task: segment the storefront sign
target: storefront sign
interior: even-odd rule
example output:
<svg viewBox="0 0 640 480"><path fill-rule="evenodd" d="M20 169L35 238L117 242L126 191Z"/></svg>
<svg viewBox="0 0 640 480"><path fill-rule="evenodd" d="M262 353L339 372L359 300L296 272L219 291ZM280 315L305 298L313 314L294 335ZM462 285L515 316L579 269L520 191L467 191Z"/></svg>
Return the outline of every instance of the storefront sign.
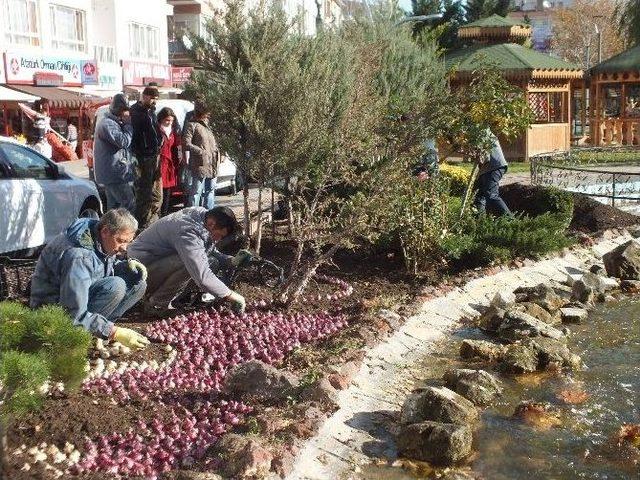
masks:
<svg viewBox="0 0 640 480"><path fill-rule="evenodd" d="M62 76L64 86L82 86L82 60L43 56L36 54L27 54L6 52L5 56L5 67L7 83L12 84L23 84L30 85L34 84L34 75L37 73L52 73Z"/></svg>
<svg viewBox="0 0 640 480"><path fill-rule="evenodd" d="M105 90L121 91L123 86L122 79L123 81L122 67L116 64L99 62L98 67L98 85L100 89Z"/></svg>
<svg viewBox="0 0 640 480"><path fill-rule="evenodd" d="M84 60L82 62L81 77L83 85L96 85L99 83L98 76L99 78L97 63L95 60Z"/></svg>
<svg viewBox="0 0 640 480"><path fill-rule="evenodd" d="M134 61L122 61L123 77L123 84L130 86L141 86L146 85L145 80L156 81L156 83L169 84L171 80L171 68L169 65Z"/></svg>
<svg viewBox="0 0 640 480"><path fill-rule="evenodd" d="M172 67L172 85L177 88L181 87L190 80L191 75L193 71L193 67Z"/></svg>
<svg viewBox="0 0 640 480"><path fill-rule="evenodd" d="M55 73L45 72L38 72L33 75L33 84L37 86L63 86L63 76Z"/></svg>

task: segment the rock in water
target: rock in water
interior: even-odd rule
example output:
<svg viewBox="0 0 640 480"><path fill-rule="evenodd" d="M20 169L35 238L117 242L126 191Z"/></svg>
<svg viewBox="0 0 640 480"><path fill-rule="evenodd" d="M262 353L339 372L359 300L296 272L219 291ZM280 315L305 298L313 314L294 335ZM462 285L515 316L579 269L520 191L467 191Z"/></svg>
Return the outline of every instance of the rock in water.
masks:
<svg viewBox="0 0 640 480"><path fill-rule="evenodd" d="M498 396L502 393L502 388L501 384L494 376L483 370L463 369L456 369L445 373L444 378L448 388L463 396L478 406L489 405Z"/></svg>
<svg viewBox="0 0 640 480"><path fill-rule="evenodd" d="M543 283L542 283L532 287L520 287L514 291L518 302L531 302L539 305L550 313L554 313L563 305L564 301L553 289L553 288Z"/></svg>
<svg viewBox="0 0 640 480"><path fill-rule="evenodd" d="M547 403L538 403L530 401L523 401L518 405L514 414L514 417L519 418L525 423L534 428L545 431L553 427L558 426L562 423L559 412L553 408Z"/></svg>
<svg viewBox="0 0 640 480"><path fill-rule="evenodd" d="M477 358L488 361L496 361L503 357L506 350L505 346L488 341L482 340L470 340L466 339L462 341L460 349L460 356L465 359L470 359Z"/></svg>
<svg viewBox="0 0 640 480"><path fill-rule="evenodd" d="M468 426L427 421L418 423L402 426L397 436L396 443L399 454L404 457L428 462L438 465L451 465L465 458L471 453L472 441L472 432Z"/></svg>
<svg viewBox="0 0 640 480"><path fill-rule="evenodd" d="M640 244L637 240L633 239L615 248L603 256L603 261L608 276L615 277L624 280L640 280Z"/></svg>
<svg viewBox="0 0 640 480"><path fill-rule="evenodd" d="M553 363L562 367L578 370L582 367L582 362L580 357L569 350L565 344L550 338L538 337L523 340L522 345L525 348L529 348L536 352L538 360L538 369L545 369Z"/></svg>
<svg viewBox="0 0 640 480"><path fill-rule="evenodd" d="M534 317L539 320L550 325L556 325L561 323L561 318L558 312L552 314L537 304L530 302L524 302L516 304L513 308L514 310L523 312Z"/></svg>
<svg viewBox="0 0 640 480"><path fill-rule="evenodd" d="M504 320L505 310L495 305L491 305L478 319L475 324L482 330L493 333L496 332L499 327Z"/></svg>
<svg viewBox="0 0 640 480"><path fill-rule="evenodd" d="M505 371L509 373L521 374L535 372L538 368L538 353L533 349L520 344L514 344L509 346L500 366Z"/></svg>
<svg viewBox="0 0 640 480"><path fill-rule="evenodd" d="M512 342L529 337L544 336L557 339L563 338L562 332L544 322L539 320L528 314L515 310L511 310L505 313L505 319L497 331L498 335L504 340Z"/></svg>
<svg viewBox="0 0 640 480"><path fill-rule="evenodd" d="M563 308L560 310L562 322L567 323L580 323L588 318L588 312L586 309L578 308Z"/></svg>
<svg viewBox="0 0 640 480"><path fill-rule="evenodd" d="M473 403L450 389L443 387L434 387L430 386L413 393L406 398L401 410L401 422L405 424L419 423L425 421L431 421L447 423L464 424L470 424L475 423L478 419L478 412Z"/></svg>

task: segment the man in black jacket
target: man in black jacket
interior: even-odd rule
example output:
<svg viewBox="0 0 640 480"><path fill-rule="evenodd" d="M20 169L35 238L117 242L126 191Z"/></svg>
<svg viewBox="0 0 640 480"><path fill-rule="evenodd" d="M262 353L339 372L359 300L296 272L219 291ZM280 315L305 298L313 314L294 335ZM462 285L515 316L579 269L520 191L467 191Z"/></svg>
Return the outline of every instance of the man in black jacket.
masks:
<svg viewBox="0 0 640 480"><path fill-rule="evenodd" d="M137 160L137 178L135 184L136 206L136 216L141 230L146 228L152 223L158 219L162 203L162 182L158 155L161 141L157 128L157 120L155 110L156 102L159 96L159 92L157 86L149 85L143 90L142 99L133 105L130 110L131 123L133 130L133 136L130 149Z"/></svg>

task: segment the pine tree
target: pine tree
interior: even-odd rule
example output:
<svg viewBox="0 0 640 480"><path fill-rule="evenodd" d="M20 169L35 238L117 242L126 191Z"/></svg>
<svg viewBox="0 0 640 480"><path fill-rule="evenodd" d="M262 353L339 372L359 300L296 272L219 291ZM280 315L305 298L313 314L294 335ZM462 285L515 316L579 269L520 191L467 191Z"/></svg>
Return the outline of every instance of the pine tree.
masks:
<svg viewBox="0 0 640 480"><path fill-rule="evenodd" d="M626 0L620 4L616 10L616 15L618 19L618 24L622 34L627 37L626 38L628 45L640 45L640 0Z"/></svg>
<svg viewBox="0 0 640 480"><path fill-rule="evenodd" d="M464 9L460 0L412 0L412 15L427 15L437 13L441 13L443 17L435 21L427 22L416 22L414 25L414 35L420 36L426 33L433 32L432 36L437 38L437 42L442 49L449 50L460 48L463 44L457 37L458 28L464 23L465 15Z"/></svg>

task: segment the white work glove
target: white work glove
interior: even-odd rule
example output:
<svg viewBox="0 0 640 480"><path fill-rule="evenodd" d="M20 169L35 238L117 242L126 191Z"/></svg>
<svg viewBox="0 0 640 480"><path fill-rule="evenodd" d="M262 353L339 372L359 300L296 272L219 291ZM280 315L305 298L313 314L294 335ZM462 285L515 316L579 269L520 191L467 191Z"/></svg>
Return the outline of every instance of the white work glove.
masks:
<svg viewBox="0 0 640 480"><path fill-rule="evenodd" d="M146 281L148 274L146 267L139 261L135 259L131 258L128 261L128 268L135 273L139 274L142 281Z"/></svg>
<svg viewBox="0 0 640 480"><path fill-rule="evenodd" d="M252 253L247 250L241 249L231 260L231 264L235 267L237 267L241 265L245 262L252 258Z"/></svg>
<svg viewBox="0 0 640 480"><path fill-rule="evenodd" d="M231 293L227 296L223 298L231 304L231 308L233 312L239 315L243 314L245 310L246 304L244 297L235 291L231 291Z"/></svg>
<svg viewBox="0 0 640 480"><path fill-rule="evenodd" d="M127 347L137 349L143 349L150 343L148 339L134 330L128 328L122 327L114 327L115 331L113 336L113 340Z"/></svg>

